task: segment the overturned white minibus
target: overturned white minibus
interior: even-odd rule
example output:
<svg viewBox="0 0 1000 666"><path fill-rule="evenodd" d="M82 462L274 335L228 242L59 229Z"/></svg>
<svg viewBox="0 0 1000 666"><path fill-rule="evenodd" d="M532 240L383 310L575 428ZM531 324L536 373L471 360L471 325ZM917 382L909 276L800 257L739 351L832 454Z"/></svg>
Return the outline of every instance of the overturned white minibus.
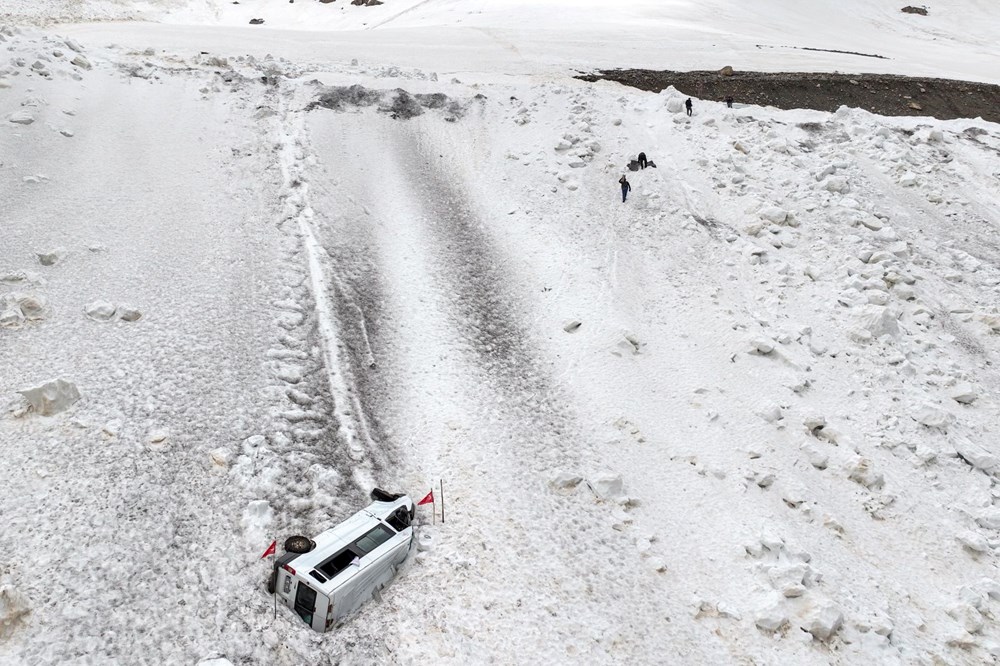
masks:
<svg viewBox="0 0 1000 666"><path fill-rule="evenodd" d="M298 536L286 539L285 554L276 559L267 590L274 593L279 601L294 611L314 630L322 633L334 626L367 601L393 578L399 564L404 561L412 545L414 504L405 494L390 494L376 488L371 494L373 503L338 525L316 536L314 540Z"/></svg>

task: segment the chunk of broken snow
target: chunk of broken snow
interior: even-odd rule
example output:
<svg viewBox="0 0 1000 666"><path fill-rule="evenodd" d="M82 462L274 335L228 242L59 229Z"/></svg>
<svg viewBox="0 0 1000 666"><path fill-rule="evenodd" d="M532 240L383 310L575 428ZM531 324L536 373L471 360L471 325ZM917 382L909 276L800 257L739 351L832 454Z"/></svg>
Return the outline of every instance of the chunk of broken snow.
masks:
<svg viewBox="0 0 1000 666"><path fill-rule="evenodd" d="M784 417L782 409L778 404L772 404L765 407L758 412L759 416L768 423L775 423L783 419Z"/></svg>
<svg viewBox="0 0 1000 666"><path fill-rule="evenodd" d="M661 573L666 571L667 569L666 563L659 557L652 557L649 559L649 563L653 570Z"/></svg>
<svg viewBox="0 0 1000 666"><path fill-rule="evenodd" d="M829 460L829 456L823 452L812 442L804 442L799 448L806 456L810 464L816 468L822 470L827 468Z"/></svg>
<svg viewBox="0 0 1000 666"><path fill-rule="evenodd" d="M916 298L916 293L913 288L905 284L899 283L893 285L892 293L896 295L900 299L906 301L912 300Z"/></svg>
<svg viewBox="0 0 1000 666"><path fill-rule="evenodd" d="M783 483L780 492L781 499L791 508L797 508L809 499L806 489L802 486L793 482L788 483Z"/></svg>
<svg viewBox="0 0 1000 666"><path fill-rule="evenodd" d="M990 578L983 578L975 587L994 601L1000 601L1000 583Z"/></svg>
<svg viewBox="0 0 1000 666"><path fill-rule="evenodd" d="M225 448L218 448L213 450L209 453L212 463L217 466L224 468L229 466L231 455Z"/></svg>
<svg viewBox="0 0 1000 666"><path fill-rule="evenodd" d="M978 393L972 385L967 383L963 383L956 386L948 393L949 397L957 402L964 404L972 404L978 397Z"/></svg>
<svg viewBox="0 0 1000 666"><path fill-rule="evenodd" d="M776 632L788 623L788 615L779 603L758 610L755 616L755 624L759 629L769 632Z"/></svg>
<svg viewBox="0 0 1000 666"><path fill-rule="evenodd" d="M810 433L814 435L820 430L826 427L827 423L825 417L818 415L807 416L803 421L803 424Z"/></svg>
<svg viewBox="0 0 1000 666"><path fill-rule="evenodd" d="M976 523L981 527L994 530L1000 530L1000 509L993 508L991 507L980 512L975 519Z"/></svg>
<svg viewBox="0 0 1000 666"><path fill-rule="evenodd" d="M19 391L20 394L26 398L32 410L39 414L49 416L63 411L80 399L80 394L75 384L61 379L55 379L35 387Z"/></svg>
<svg viewBox="0 0 1000 666"><path fill-rule="evenodd" d="M751 340L751 351L763 355L770 354L775 348L775 342L768 338L758 337Z"/></svg>
<svg viewBox="0 0 1000 666"><path fill-rule="evenodd" d="M596 496L601 499L613 501L621 503L629 499L625 496L624 489L624 483L621 475L608 472L597 474L587 480L587 485Z"/></svg>
<svg viewBox="0 0 1000 666"><path fill-rule="evenodd" d="M158 428L150 431L148 438L149 442L156 444L165 442L169 437L169 430L165 428Z"/></svg>
<svg viewBox="0 0 1000 666"><path fill-rule="evenodd" d="M611 353L617 356L621 356L624 354L639 355L641 348L644 344L634 334L627 332L623 332L622 337L612 348Z"/></svg>
<svg viewBox="0 0 1000 666"><path fill-rule="evenodd" d="M716 609L720 618L732 619L738 621L742 619L742 616L737 609L723 602L719 602L716 607Z"/></svg>
<svg viewBox="0 0 1000 666"><path fill-rule="evenodd" d="M921 407L912 415L915 420L925 426L932 428L945 428L950 422L951 418L950 414L930 404L926 404Z"/></svg>
<svg viewBox="0 0 1000 666"><path fill-rule="evenodd" d="M813 635L815 639L822 641L829 641L843 625L843 614L836 606L829 602L817 604L808 615L805 622L801 628Z"/></svg>
<svg viewBox="0 0 1000 666"><path fill-rule="evenodd" d="M44 296L29 293L11 292L0 297L0 306L17 312L21 320L39 320L43 319L47 302Z"/></svg>
<svg viewBox="0 0 1000 666"><path fill-rule="evenodd" d="M860 456L856 456L846 464L850 479L869 489L876 489L884 485L884 480L883 476L875 471L872 462L868 459Z"/></svg>
<svg viewBox="0 0 1000 666"><path fill-rule="evenodd" d="M564 324L563 329L565 332L570 333L574 332L579 329L582 324L579 320L570 320Z"/></svg>
<svg viewBox="0 0 1000 666"><path fill-rule="evenodd" d="M961 603L949 610L948 614L957 621L961 623L964 629L971 634L976 634L983 630L984 620L983 616L975 607L968 603Z"/></svg>
<svg viewBox="0 0 1000 666"><path fill-rule="evenodd" d="M991 551L988 541L984 536L978 533L970 531L964 531L956 535L956 539L968 550L979 553L985 553Z"/></svg>
<svg viewBox="0 0 1000 666"><path fill-rule="evenodd" d="M275 376L279 379L287 383L296 384L302 381L303 377L303 371L299 366L285 365L278 368L275 372Z"/></svg>
<svg viewBox="0 0 1000 666"><path fill-rule="evenodd" d="M861 218L861 224L867 228L873 231L879 231L884 227L884 223L878 218L873 215L869 215Z"/></svg>
<svg viewBox="0 0 1000 666"><path fill-rule="evenodd" d="M273 510L270 506L268 500L255 500L248 503L243 513L242 522L245 534L244 535L248 543L254 541L263 541L267 530L272 522L273 516Z"/></svg>
<svg viewBox="0 0 1000 666"><path fill-rule="evenodd" d="M926 143L943 142L944 136L941 130L926 128L918 131L913 135L913 143L921 142Z"/></svg>
<svg viewBox="0 0 1000 666"><path fill-rule="evenodd" d="M0 327L11 328L17 327L21 325L26 321L22 311L18 307L14 306L15 307L8 307L0 312Z"/></svg>
<svg viewBox="0 0 1000 666"><path fill-rule="evenodd" d="M16 111L8 116L8 121L12 123L24 125L31 125L35 120L32 114L27 111L21 110L23 111Z"/></svg>
<svg viewBox="0 0 1000 666"><path fill-rule="evenodd" d="M754 481L760 488L768 488L773 485L773 484L776 479L775 475L772 473L759 473L754 477Z"/></svg>
<svg viewBox="0 0 1000 666"><path fill-rule="evenodd" d="M60 247L47 252L36 253L39 263L44 266L52 266L59 262L66 254L66 250Z"/></svg>
<svg viewBox="0 0 1000 666"><path fill-rule="evenodd" d="M843 194L847 194L850 190L849 184L846 178L838 176L834 176L827 179L823 185L823 189L832 192Z"/></svg>
<svg viewBox="0 0 1000 666"><path fill-rule="evenodd" d="M1000 470L1000 460L981 446L963 438L959 438L953 443L956 453L963 459L975 468L989 474Z"/></svg>
<svg viewBox="0 0 1000 666"><path fill-rule="evenodd" d="M806 591L804 579L809 569L808 565L800 563L785 563L771 568L768 572L768 576L775 589L781 592L784 597L788 598L801 597Z"/></svg>
<svg viewBox="0 0 1000 666"><path fill-rule="evenodd" d="M892 227L884 227L876 232L875 237L879 240L887 242L898 241L898 236ZM893 254L897 254L894 251Z"/></svg>
<svg viewBox="0 0 1000 666"><path fill-rule="evenodd" d="M866 290L864 293L869 303L875 305L884 306L888 304L889 300L889 296L886 292L879 290L873 290Z"/></svg>
<svg viewBox="0 0 1000 666"><path fill-rule="evenodd" d="M823 168L823 169L816 173L815 178L817 181L821 181L826 177L832 175L836 172L836 167L831 164Z"/></svg>
<svg viewBox="0 0 1000 666"><path fill-rule="evenodd" d="M759 216L764 219L775 224L779 224L784 223L788 215L787 211L777 206L767 206L758 211Z"/></svg>
<svg viewBox="0 0 1000 666"><path fill-rule="evenodd" d="M127 322L134 322L138 320L142 317L141 311L134 307L129 305L122 304L117 307L116 312L121 320Z"/></svg>
<svg viewBox="0 0 1000 666"><path fill-rule="evenodd" d="M92 66L88 59L82 55L78 55L71 60L71 64L83 69L87 70L91 69Z"/></svg>
<svg viewBox="0 0 1000 666"><path fill-rule="evenodd" d="M572 489L579 485L584 480L578 475L567 472L561 472L551 479L550 483L554 488L563 490Z"/></svg>
<svg viewBox="0 0 1000 666"><path fill-rule="evenodd" d="M671 97L667 102L667 110L672 113L678 113L684 110L684 102L681 98L677 97Z"/></svg>
<svg viewBox="0 0 1000 666"><path fill-rule="evenodd" d="M114 315L116 311L116 306L110 302L104 301L96 301L85 306L84 311L88 317L96 321L109 321Z"/></svg>
<svg viewBox="0 0 1000 666"><path fill-rule="evenodd" d="M867 330L875 339L887 334L894 336L898 334L898 314L895 310L888 307L869 304L856 308L854 318L859 328Z"/></svg>

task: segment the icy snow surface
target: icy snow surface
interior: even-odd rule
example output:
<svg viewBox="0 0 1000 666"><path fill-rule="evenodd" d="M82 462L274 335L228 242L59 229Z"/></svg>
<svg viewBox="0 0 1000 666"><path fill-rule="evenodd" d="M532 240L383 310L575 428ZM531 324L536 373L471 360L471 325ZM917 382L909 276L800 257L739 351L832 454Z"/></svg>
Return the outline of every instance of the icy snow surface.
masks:
<svg viewBox="0 0 1000 666"><path fill-rule="evenodd" d="M12 3L2 7L23 25L0 29L0 516L0 663L193 663L980 664L1000 657L1000 535L997 354L1000 349L1000 126L980 121L884 118L845 108L834 114L725 106L697 98L689 119L675 90L654 94L572 80L570 67L651 64L664 67L848 68L849 56L755 48L819 25L808 45L885 54L858 69L995 78L997 11L993 3L952 0L917 18L888 3L849 3L861 27L830 3L769 2L771 22L721 3L573 3L577 25L554 30L570 3L396 2L373 8L311 3ZM316 635L283 607L274 618L260 555L273 538L321 532L356 510L373 484L419 496L443 478L448 522L419 513L418 546L394 583L337 631ZM79 399L43 416L19 392L57 378L75 385ZM633 192L623 205L616 182L640 150L658 166L628 173ZM137 17L176 22L43 26L50 21ZM666 29L687 34L687 43L663 46ZM242 28L248 16L267 16L265 27ZM892 37L864 43L886 24Z"/></svg>

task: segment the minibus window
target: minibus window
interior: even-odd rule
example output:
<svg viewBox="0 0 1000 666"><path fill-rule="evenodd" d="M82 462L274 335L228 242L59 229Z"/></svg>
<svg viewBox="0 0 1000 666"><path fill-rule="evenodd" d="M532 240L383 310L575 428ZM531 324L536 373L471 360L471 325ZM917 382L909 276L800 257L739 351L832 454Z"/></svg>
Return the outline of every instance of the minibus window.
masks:
<svg viewBox="0 0 1000 666"><path fill-rule="evenodd" d="M322 564L317 568L325 575L331 579L349 566L358 556L350 547L343 550Z"/></svg>
<svg viewBox="0 0 1000 666"><path fill-rule="evenodd" d="M317 596L316 592L303 582L299 581L297 588L297 592L295 602L295 610L306 623L311 626L313 621Z"/></svg>
<svg viewBox="0 0 1000 666"><path fill-rule="evenodd" d="M411 522L409 511L406 507L401 507L386 519L387 523L398 532L400 532L410 526Z"/></svg>
<svg viewBox="0 0 1000 666"><path fill-rule="evenodd" d="M380 524L375 528L356 541L355 545L360 552L367 555L380 545L391 538L394 534L385 526Z"/></svg>

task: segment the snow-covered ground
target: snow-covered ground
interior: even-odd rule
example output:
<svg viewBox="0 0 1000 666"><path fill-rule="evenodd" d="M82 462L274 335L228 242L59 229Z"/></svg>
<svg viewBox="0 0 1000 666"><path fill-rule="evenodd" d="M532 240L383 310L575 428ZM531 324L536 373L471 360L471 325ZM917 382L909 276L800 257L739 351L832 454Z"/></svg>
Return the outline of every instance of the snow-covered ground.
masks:
<svg viewBox="0 0 1000 666"><path fill-rule="evenodd" d="M343 0L330 3L302 0L291 5L285 0L107 0L5 0L0 6L0 20L36 23L98 21L89 25L62 25L59 29L85 33L93 44L121 43L144 48L151 46L181 53L186 49L280 55L301 62L315 60L334 63L355 58L373 63L428 68L447 74L564 74L571 68L642 67L656 69L718 69L726 65L745 70L876 72L1000 82L1000 6L991 0L938 0L926 16L901 13L900 3L889 0L767 0L750 3L722 0L393 0L374 7L356 7ZM158 25L121 25L124 20L154 20ZM264 25L249 26L254 17L264 19Z"/></svg>
<svg viewBox="0 0 1000 666"><path fill-rule="evenodd" d="M176 24L105 23L6 28L0 37L0 373L0 663L192 663L219 656L235 664L366 663L979 664L1000 658L1000 537L997 357L1000 341L1000 126L984 122L739 108L696 99L690 119L676 91L654 94L570 79L572 67L653 64L667 68L851 69L847 55L750 48L760 41L874 52L894 60L865 60L861 69L995 79L997 11L992 3L953 0L915 18L886 3L767 3L767 13L728 3L573 3L574 25L555 30L569 3L395 2L372 8L308 3L20 3L3 5L20 23L144 17ZM422 508L417 551L391 587L338 631L317 635L282 608L274 618L260 555L272 538L320 532L356 510L374 483L420 496L443 479L448 522L433 524ZM63 412L40 416L16 392L57 377L75 384L82 397ZM634 189L623 205L616 180L625 172ZM657 166L626 171L640 150ZM242 27L247 16L266 16L266 26ZM686 33L683 47L654 37Z"/></svg>

